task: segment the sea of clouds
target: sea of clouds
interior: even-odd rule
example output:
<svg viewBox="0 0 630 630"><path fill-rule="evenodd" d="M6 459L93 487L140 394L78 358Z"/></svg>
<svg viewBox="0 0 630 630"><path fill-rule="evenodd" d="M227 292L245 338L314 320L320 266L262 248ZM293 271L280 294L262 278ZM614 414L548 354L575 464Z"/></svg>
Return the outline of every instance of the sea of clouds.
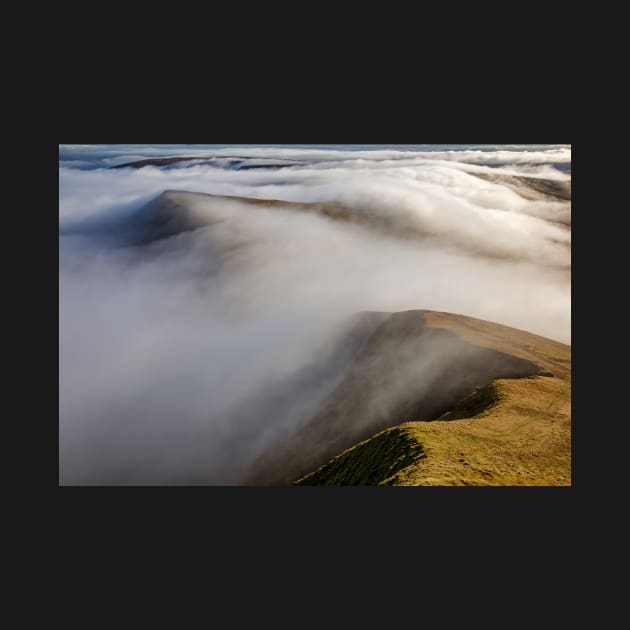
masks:
<svg viewBox="0 0 630 630"><path fill-rule="evenodd" d="M475 172L570 181L571 150L569 146L499 147L418 150L285 147L98 147L60 146L59 188L60 376L60 483L166 484L191 483L238 484L254 460L279 437L306 423L352 361L353 353L342 344L355 314L363 311L438 310L479 317L570 344L571 203L547 199L527 200L507 186L478 178ZM212 197L184 196L182 203L204 223L202 227L144 247L114 246L89 227L112 219L123 223L166 190L343 206L365 221L347 222L286 206L266 207ZM212 158L212 163L196 162L166 167L108 168L131 160L176 155ZM234 167L231 156L245 158ZM241 168L268 164L269 168Z"/></svg>

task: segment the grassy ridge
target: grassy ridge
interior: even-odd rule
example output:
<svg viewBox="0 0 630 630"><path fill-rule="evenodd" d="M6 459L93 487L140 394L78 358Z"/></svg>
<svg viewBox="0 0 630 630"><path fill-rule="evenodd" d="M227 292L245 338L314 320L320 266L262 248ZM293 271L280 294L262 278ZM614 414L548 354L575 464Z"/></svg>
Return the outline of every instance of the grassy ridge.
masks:
<svg viewBox="0 0 630 630"><path fill-rule="evenodd" d="M346 451L321 468L297 481L296 485L351 485L356 483L412 486L425 485L571 485L571 384L558 378L537 376L523 379L501 379L464 400L451 412L458 418L467 411L474 414L467 418L421 422L408 422L389 429ZM419 456L408 457L408 452Z"/></svg>
<svg viewBox="0 0 630 630"><path fill-rule="evenodd" d="M509 379L495 381L499 399L494 405L471 418L451 421L405 423L417 441L423 444L427 457L420 466L409 467L399 474L400 485L571 485L571 414L570 383L559 379L546 377L535 377L526 379Z"/></svg>
<svg viewBox="0 0 630 630"><path fill-rule="evenodd" d="M366 484L408 485L571 485L571 346L524 331L467 316L425 310L393 313L379 325L342 381L311 421L260 460L260 469L253 477L255 485L279 485L292 482L297 485L343 485ZM407 460L408 451L423 456ZM424 364L424 360L437 357L440 361Z"/></svg>
<svg viewBox="0 0 630 630"><path fill-rule="evenodd" d="M252 485L284 485L309 474L349 448L389 428L409 420L436 420L476 389L482 388L499 378L520 378L540 373L540 365L524 357L471 343L444 326L434 327L427 325L427 311L413 310L390 314L376 328L338 385L324 401L309 422L265 453L256 463L252 475ZM533 336L525 333L525 338L535 342ZM492 331L494 325L486 323Z"/></svg>
<svg viewBox="0 0 630 630"><path fill-rule="evenodd" d="M473 417L478 415L498 402L500 398L497 387L495 383L490 383L489 385L477 389L472 393L461 401L450 411L442 415L438 420L453 420Z"/></svg>
<svg viewBox="0 0 630 630"><path fill-rule="evenodd" d="M327 486L348 485L394 485L397 481L397 473L426 457L420 444L409 429L396 427L382 432L350 449L321 468L297 481L294 485L323 485Z"/></svg>
<svg viewBox="0 0 630 630"><path fill-rule="evenodd" d="M492 322L471 317L449 313L433 311L425 311L425 319L429 327L446 329L472 344L483 347L507 353L533 362L540 366L562 380L571 380L571 346L528 332Z"/></svg>

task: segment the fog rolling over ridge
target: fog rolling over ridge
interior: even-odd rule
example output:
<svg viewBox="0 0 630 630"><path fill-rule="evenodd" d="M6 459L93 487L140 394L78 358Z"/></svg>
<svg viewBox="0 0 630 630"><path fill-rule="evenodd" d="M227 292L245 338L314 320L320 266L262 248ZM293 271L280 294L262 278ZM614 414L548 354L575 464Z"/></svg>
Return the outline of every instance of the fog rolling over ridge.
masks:
<svg viewBox="0 0 630 630"><path fill-rule="evenodd" d="M272 445L303 428L322 409L386 313L420 309L451 312L492 321L570 344L571 151L569 146L422 148L238 147L60 146L60 297L60 484L239 484L250 478L252 467ZM414 371L380 397L371 391L372 405L396 409L392 396L409 399L408 387L423 391L458 358L437 336L429 356L409 362ZM174 157L195 159L110 168L131 162Z"/></svg>

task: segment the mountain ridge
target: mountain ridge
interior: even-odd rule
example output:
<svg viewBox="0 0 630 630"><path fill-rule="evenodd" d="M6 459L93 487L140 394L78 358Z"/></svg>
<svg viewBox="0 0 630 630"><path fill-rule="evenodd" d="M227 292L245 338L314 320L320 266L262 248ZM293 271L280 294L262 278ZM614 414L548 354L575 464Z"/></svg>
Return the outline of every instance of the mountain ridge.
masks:
<svg viewBox="0 0 630 630"><path fill-rule="evenodd" d="M396 426L407 420L437 421L468 396L497 381L506 379L551 378L570 384L570 375L562 361L570 356L570 347L520 330L517 342L526 340L531 348L538 348L538 356L530 349L504 339L507 327L463 316L423 310L413 310L392 314L376 329L342 382L310 421L288 439L272 448L255 463L249 481L250 485L284 485L302 477L338 454L388 427ZM460 336L464 325L468 325L478 337L474 344ZM560 378L549 370L552 366L561 368ZM485 347L478 342L480 337L485 337ZM496 350L498 344L504 351Z"/></svg>

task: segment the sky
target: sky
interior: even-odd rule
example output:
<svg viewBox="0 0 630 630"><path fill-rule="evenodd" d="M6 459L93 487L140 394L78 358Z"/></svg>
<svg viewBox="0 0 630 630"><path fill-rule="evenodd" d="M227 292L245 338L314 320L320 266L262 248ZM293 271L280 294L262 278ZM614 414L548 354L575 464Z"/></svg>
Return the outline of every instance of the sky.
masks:
<svg viewBox="0 0 630 630"><path fill-rule="evenodd" d="M338 351L355 315L363 311L440 310L486 319L568 343L571 339L571 203L543 198L525 199L512 188L486 179L492 175L535 177L570 182L571 149L569 145L288 145L60 145L59 179L60 385L60 479L62 483L184 483L194 478L217 484L238 484L253 463L277 437L303 425L341 377L353 355ZM192 216L200 228L145 247L129 246L104 237L110 225L127 225L158 208ZM338 221L314 212L299 212L293 206L259 207L217 195L326 204L346 209L353 221ZM199 160L166 167L110 168L134 160L169 156L198 156Z"/></svg>

